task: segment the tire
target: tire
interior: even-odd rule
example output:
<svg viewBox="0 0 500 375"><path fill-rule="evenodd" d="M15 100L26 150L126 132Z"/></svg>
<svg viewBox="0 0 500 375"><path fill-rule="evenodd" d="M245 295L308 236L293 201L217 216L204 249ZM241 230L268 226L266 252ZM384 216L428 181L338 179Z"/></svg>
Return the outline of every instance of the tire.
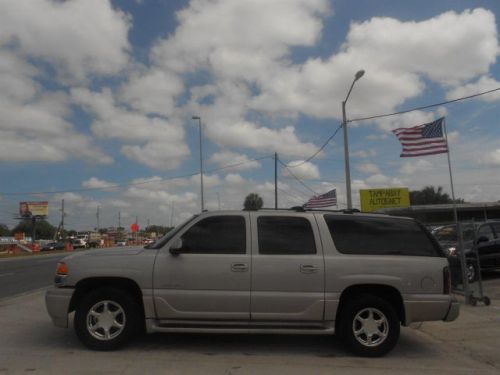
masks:
<svg viewBox="0 0 500 375"><path fill-rule="evenodd" d="M394 348L398 340L400 332L400 322L397 314L393 306L388 302L381 298L366 294L362 294L347 302L342 310L339 328L340 334L342 339L353 353L360 356L369 357L378 357L384 355Z"/></svg>
<svg viewBox="0 0 500 375"><path fill-rule="evenodd" d="M83 344L90 349L102 351L107 351L116 349L128 343L139 331L142 326L139 306L132 296L124 290L110 287L104 287L91 291L82 297L76 308L74 323L74 328L78 337Z"/></svg>
<svg viewBox="0 0 500 375"><path fill-rule="evenodd" d="M467 279L469 283L472 283L478 280L478 273L479 271L475 262L467 262L466 265L466 271Z"/></svg>

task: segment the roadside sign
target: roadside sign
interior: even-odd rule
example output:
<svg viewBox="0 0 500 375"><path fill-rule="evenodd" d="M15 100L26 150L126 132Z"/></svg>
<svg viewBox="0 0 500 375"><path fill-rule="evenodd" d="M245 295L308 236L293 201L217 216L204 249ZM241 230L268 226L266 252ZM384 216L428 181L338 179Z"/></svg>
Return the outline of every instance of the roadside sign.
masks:
<svg viewBox="0 0 500 375"><path fill-rule="evenodd" d="M22 218L29 218L35 216L48 216L48 201L28 202L24 202L20 202L19 207L19 213Z"/></svg>
<svg viewBox="0 0 500 375"><path fill-rule="evenodd" d="M132 229L130 230L134 233L138 232L139 230L139 225L137 223L133 223L130 228Z"/></svg>
<svg viewBox="0 0 500 375"><path fill-rule="evenodd" d="M373 212L379 209L385 208L406 207L410 206L409 192L408 188L382 188L378 189L360 189L361 212Z"/></svg>

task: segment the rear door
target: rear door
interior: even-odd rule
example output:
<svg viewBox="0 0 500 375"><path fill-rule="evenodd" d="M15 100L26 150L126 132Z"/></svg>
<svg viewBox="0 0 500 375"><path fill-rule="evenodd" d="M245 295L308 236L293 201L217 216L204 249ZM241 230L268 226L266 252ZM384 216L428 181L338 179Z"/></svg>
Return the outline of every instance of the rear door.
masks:
<svg viewBox="0 0 500 375"><path fill-rule="evenodd" d="M314 216L309 214L300 215L280 212L273 213L257 212L251 214L252 237L251 319L255 321L274 320L289 321L319 321L323 320L324 304L324 262L322 249L317 226Z"/></svg>

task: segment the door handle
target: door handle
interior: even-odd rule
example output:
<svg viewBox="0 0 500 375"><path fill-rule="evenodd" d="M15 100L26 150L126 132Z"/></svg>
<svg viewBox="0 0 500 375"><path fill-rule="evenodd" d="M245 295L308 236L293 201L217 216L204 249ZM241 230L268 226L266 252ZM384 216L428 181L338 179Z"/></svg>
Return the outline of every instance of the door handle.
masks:
<svg viewBox="0 0 500 375"><path fill-rule="evenodd" d="M303 273L308 274L317 273L319 269L317 266L311 265L301 265L300 268L300 272Z"/></svg>
<svg viewBox="0 0 500 375"><path fill-rule="evenodd" d="M232 263L231 266L231 270L234 272L244 272L248 271L248 265L244 263Z"/></svg>

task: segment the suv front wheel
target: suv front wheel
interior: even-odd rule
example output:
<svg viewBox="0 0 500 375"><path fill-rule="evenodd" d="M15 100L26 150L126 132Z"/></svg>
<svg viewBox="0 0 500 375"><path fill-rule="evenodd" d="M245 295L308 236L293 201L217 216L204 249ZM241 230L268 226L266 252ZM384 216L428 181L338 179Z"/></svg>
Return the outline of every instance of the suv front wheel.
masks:
<svg viewBox="0 0 500 375"><path fill-rule="evenodd" d="M375 357L382 356L391 350L396 344L399 337L400 329L400 323L397 315L392 305L384 299L370 295L361 295L347 302L341 315L339 328L341 337L345 340L351 351L357 355L369 357Z"/></svg>
<svg viewBox="0 0 500 375"><path fill-rule="evenodd" d="M140 315L138 305L132 296L125 291L115 288L105 287L91 291L82 298L76 309L74 323L74 327L77 335L84 345L91 349L98 350L113 350L125 344L137 333L140 326Z"/></svg>

